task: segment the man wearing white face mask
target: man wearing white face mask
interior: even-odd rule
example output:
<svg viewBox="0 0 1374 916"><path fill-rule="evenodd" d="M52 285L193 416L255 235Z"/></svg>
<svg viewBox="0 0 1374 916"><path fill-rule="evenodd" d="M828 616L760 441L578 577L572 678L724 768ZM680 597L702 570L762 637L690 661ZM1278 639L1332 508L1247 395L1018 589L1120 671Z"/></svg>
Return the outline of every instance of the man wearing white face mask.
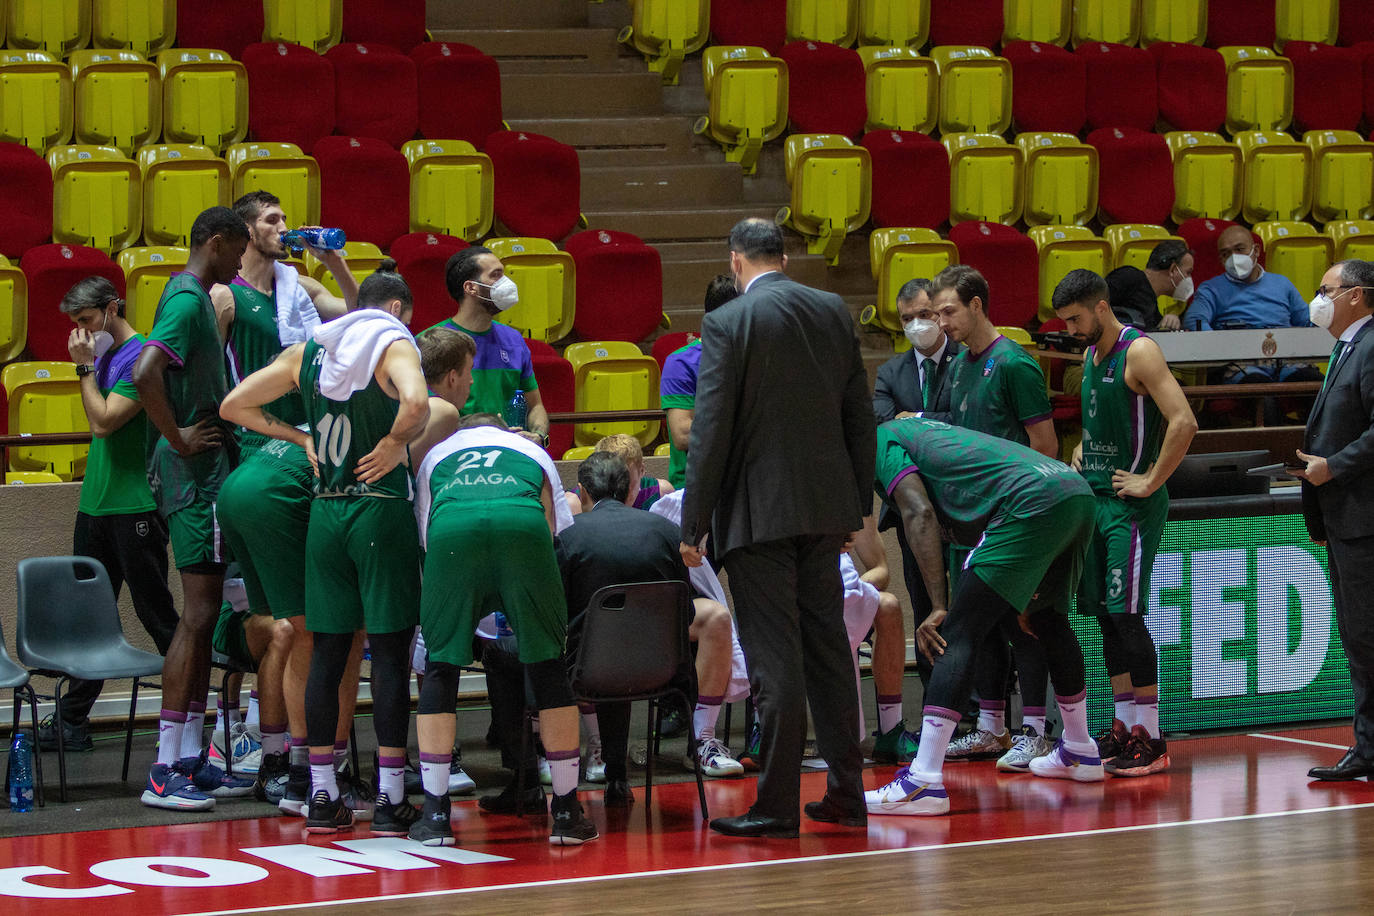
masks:
<svg viewBox="0 0 1374 916"><path fill-rule="evenodd" d="M913 350L896 356L882 365L878 370L873 397L875 416L878 423L917 414L947 421L949 410L949 367L962 346L949 341L939 326L930 298L931 280L913 279L904 284L899 291L896 304L898 315Z"/></svg>
<svg viewBox="0 0 1374 916"><path fill-rule="evenodd" d="M1291 281L1283 275L1267 272L1260 265L1261 248L1248 228L1233 224L1218 236L1218 254L1226 272L1202 283L1184 317L1183 330L1205 330L1239 328L1310 327L1306 303Z"/></svg>
<svg viewBox="0 0 1374 916"><path fill-rule="evenodd" d="M1179 315L1172 312L1161 316L1158 305L1158 297L1166 295L1180 302L1186 302L1194 293L1193 279L1194 257L1185 242L1170 239L1159 243L1151 252L1143 270L1127 264L1109 273L1105 278L1109 288L1112 311L1122 324L1148 331L1156 330L1173 331L1181 329Z"/></svg>

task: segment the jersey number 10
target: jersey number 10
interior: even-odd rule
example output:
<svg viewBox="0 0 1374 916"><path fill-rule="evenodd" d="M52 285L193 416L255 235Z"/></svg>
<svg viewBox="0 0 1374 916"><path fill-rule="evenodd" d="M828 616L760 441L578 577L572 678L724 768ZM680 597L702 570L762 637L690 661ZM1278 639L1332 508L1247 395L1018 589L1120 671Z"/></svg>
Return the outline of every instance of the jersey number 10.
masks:
<svg viewBox="0 0 1374 916"><path fill-rule="evenodd" d="M351 421L347 415L324 414L318 425L317 457L320 461L339 468L344 467L351 443L352 434Z"/></svg>

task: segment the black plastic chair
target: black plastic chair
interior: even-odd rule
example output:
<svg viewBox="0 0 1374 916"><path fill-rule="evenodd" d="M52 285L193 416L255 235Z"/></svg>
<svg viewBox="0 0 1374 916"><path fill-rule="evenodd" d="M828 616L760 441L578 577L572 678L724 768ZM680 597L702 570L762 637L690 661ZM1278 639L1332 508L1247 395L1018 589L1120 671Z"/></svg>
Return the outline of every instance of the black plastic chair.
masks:
<svg viewBox="0 0 1374 916"><path fill-rule="evenodd" d="M17 652L19 661L33 673L56 678L54 701L60 711L63 685L71 678L98 680L131 678L133 683L121 780L127 780L140 678L158 675L162 670L162 656L135 648L125 640L111 583L101 562L85 556L28 557L19 562L17 571L18 601ZM60 723L55 729L58 745L60 801L66 802L65 739Z"/></svg>
<svg viewBox="0 0 1374 916"><path fill-rule="evenodd" d="M25 695L28 701L33 729L33 741L35 785L35 797L37 804L41 807L45 805L42 786L41 758L37 748L39 722L37 710L37 697L31 685L29 672L12 660L5 647L3 629L0 629L0 689L13 689L13 713L11 737L18 733L22 699Z"/></svg>

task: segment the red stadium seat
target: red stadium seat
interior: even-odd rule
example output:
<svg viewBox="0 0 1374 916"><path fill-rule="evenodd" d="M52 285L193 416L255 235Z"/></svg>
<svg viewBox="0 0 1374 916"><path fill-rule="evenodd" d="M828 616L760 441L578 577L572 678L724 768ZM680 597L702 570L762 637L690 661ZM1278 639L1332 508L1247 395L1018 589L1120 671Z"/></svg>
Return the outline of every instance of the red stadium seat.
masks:
<svg viewBox="0 0 1374 916"><path fill-rule="evenodd" d="M337 45L324 54L335 69L336 132L344 135L377 138L396 148L415 137L418 125L418 101L415 62L388 45L350 42Z"/></svg>
<svg viewBox="0 0 1374 916"><path fill-rule="evenodd" d="M543 406L549 412L572 412L575 408L575 373L570 362L557 353L551 346L542 341L525 339L530 349L533 368ZM574 445L574 423L551 423L549 427L549 442L546 448L552 457L559 460L564 453Z"/></svg>
<svg viewBox="0 0 1374 916"><path fill-rule="evenodd" d="M119 265L100 250L80 245L42 244L29 249L19 262L28 284L28 349L33 360L70 361L67 342L73 326L71 320L59 310L59 302L76 282L94 275L103 276L112 282L122 297L125 291L125 276Z"/></svg>
<svg viewBox="0 0 1374 916"><path fill-rule="evenodd" d="M950 228L948 238L958 247L960 263L974 267L988 280L989 290L988 316L996 326L1026 327L1036 314L1038 307L1039 263L1037 247L1029 237L1011 227L996 223L967 221Z"/></svg>
<svg viewBox="0 0 1374 916"><path fill-rule="evenodd" d="M713 44L729 46L751 46L762 47L771 54L776 54L786 42L786 0L710 0L710 22Z"/></svg>
<svg viewBox="0 0 1374 916"><path fill-rule="evenodd" d="M1155 61L1148 50L1103 42L1090 42L1079 46L1074 53L1084 60L1086 71L1086 119L1089 130L1107 127L1129 127L1147 131L1153 130L1158 118L1158 103Z"/></svg>
<svg viewBox="0 0 1374 916"><path fill-rule="evenodd" d="M456 310L456 304L448 294L445 279L445 269L448 259L454 254L468 246L467 242L449 235L425 233L410 233L397 238L391 246L388 254L397 262L397 270L405 279L411 290L414 302L413 328L420 330L427 328L452 315Z"/></svg>
<svg viewBox="0 0 1374 916"><path fill-rule="evenodd" d="M4 219L0 220L0 255L16 259L34 246L45 244L51 240L53 225L53 210L52 171L45 159L25 145L16 143L0 143L0 199L5 201Z"/></svg>
<svg viewBox="0 0 1374 916"><path fill-rule="evenodd" d="M951 45L968 45L995 48L1000 45L1004 30L1004 0L930 0L930 42L932 46Z"/></svg>
<svg viewBox="0 0 1374 916"><path fill-rule="evenodd" d="M1205 131L1214 132L1220 130L1225 120L1226 110L1227 76L1224 59L1213 49L1178 42L1159 42L1148 47L1155 60L1159 116L1171 130Z"/></svg>
<svg viewBox="0 0 1374 916"><path fill-rule="evenodd" d="M1350 49L1359 54L1362 62L1362 108L1364 112L1366 124L1374 124L1374 40L1357 43Z"/></svg>
<svg viewBox="0 0 1374 916"><path fill-rule="evenodd" d="M408 233L409 191L409 167L403 155L384 141L363 137L330 136L322 138L316 143L313 154L318 162L321 176L321 221L323 225L343 228L349 240L371 242L386 250L397 237Z"/></svg>
<svg viewBox="0 0 1374 916"><path fill-rule="evenodd" d="M464 140L483 150L488 135L503 129L500 73L496 60L472 45L453 42L432 42L419 45L410 53L417 67L420 133L424 138Z"/></svg>
<svg viewBox="0 0 1374 916"><path fill-rule="evenodd" d="M1339 41L1341 45L1349 46L1368 41L1374 41L1374 0L1342 0L1339 9Z"/></svg>
<svg viewBox="0 0 1374 916"><path fill-rule="evenodd" d="M326 58L300 45L270 42L252 44L244 49L242 59L249 78L249 130L254 140L293 143L308 155L317 140L333 133L335 126L335 107L319 100L334 98L334 67Z"/></svg>
<svg viewBox="0 0 1374 916"><path fill-rule="evenodd" d="M867 119L866 76L861 58L856 51L823 42L799 41L786 44L777 55L787 64L789 76L788 111L793 130L800 133L826 133L855 137L862 133Z"/></svg>
<svg viewBox="0 0 1374 916"><path fill-rule="evenodd" d="M261 3L208 2L204 0L177 0L176 27L176 47L221 49L238 61L248 45L262 41L264 32L264 15Z"/></svg>
<svg viewBox="0 0 1374 916"><path fill-rule="evenodd" d="M588 229L570 238L566 250L573 255L576 266L576 300L578 304L573 330L582 340L619 340L637 343L650 335L662 319L662 268L659 252L635 237Z"/></svg>
<svg viewBox="0 0 1374 916"><path fill-rule="evenodd" d="M1209 0L1207 12L1208 21L1205 45L1214 48L1229 46L1258 46L1273 47L1276 36L1276 0Z"/></svg>
<svg viewBox="0 0 1374 916"><path fill-rule="evenodd" d="M1174 203L1174 185L1172 157L1167 143L1162 135L1127 127L1097 129L1087 136L1087 142L1097 148L1099 156L1099 219L1104 223L1139 223L1162 224L1168 220Z"/></svg>
<svg viewBox="0 0 1374 916"><path fill-rule="evenodd" d="M1293 120L1295 128L1300 132L1314 129L1353 130L1361 120L1363 105L1362 80L1352 80L1349 74L1361 72L1362 53L1354 49L1311 42L1289 42L1284 49L1284 55L1292 61L1294 76Z"/></svg>
<svg viewBox="0 0 1374 916"><path fill-rule="evenodd" d="M905 227L934 228L948 221L950 208L950 179L949 156L943 144L922 133L909 131L873 131L864 136L862 144L870 154L872 173L871 218L875 227Z"/></svg>
<svg viewBox="0 0 1374 916"><path fill-rule="evenodd" d="M426 24L426 0L344 0L342 7L342 41L349 42L382 43L394 47L407 54L418 44L425 40Z"/></svg>
<svg viewBox="0 0 1374 916"><path fill-rule="evenodd" d="M651 355L658 363L661 370L668 356L700 336L693 332L674 332L672 333L664 334L655 339L651 348Z"/></svg>
<svg viewBox="0 0 1374 916"><path fill-rule="evenodd" d="M496 218L506 227L506 235L560 240L574 230L580 218L580 172L576 149L543 135L521 131L498 131L488 138L484 151L492 158L495 179L494 204Z"/></svg>
<svg viewBox="0 0 1374 916"><path fill-rule="evenodd" d="M1015 132L1046 131L1077 133L1081 131L1086 119L1087 75L1083 59L1060 47L1042 42L1018 41L1009 43L1002 49L1002 55L1011 62L1013 73L1013 120Z"/></svg>
<svg viewBox="0 0 1374 916"><path fill-rule="evenodd" d="M1194 256L1194 266L1193 275L1194 283L1198 285L1222 273L1223 268L1217 253L1217 237L1226 229L1234 225L1234 221L1204 218L1194 218L1185 221L1178 226L1177 234L1186 241Z"/></svg>

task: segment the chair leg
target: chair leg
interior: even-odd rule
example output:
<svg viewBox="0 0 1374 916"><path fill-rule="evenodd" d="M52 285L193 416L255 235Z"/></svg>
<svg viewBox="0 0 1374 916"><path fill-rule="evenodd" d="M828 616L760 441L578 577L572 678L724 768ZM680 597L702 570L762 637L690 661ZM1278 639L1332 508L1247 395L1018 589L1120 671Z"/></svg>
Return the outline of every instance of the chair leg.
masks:
<svg viewBox="0 0 1374 916"><path fill-rule="evenodd" d="M526 769L524 765L529 749L531 733L531 718L530 713L527 709L523 715L522 720L520 754L517 761L516 774L516 802L515 813L517 817L523 818L524 814L523 797Z"/></svg>
<svg viewBox="0 0 1374 916"><path fill-rule="evenodd" d="M693 726L689 723L688 732L688 752L693 762L693 766L704 823L709 821L709 813L704 788L703 776L701 760L698 751L699 744ZM675 695L685 705L689 705L685 694L679 693Z"/></svg>
<svg viewBox="0 0 1374 916"><path fill-rule="evenodd" d="M733 703L725 703L722 731L723 735L723 740L726 745L730 744L732 727L732 717Z"/></svg>
<svg viewBox="0 0 1374 916"><path fill-rule="evenodd" d="M356 729L356 720L350 723L350 740L351 756L353 775L355 779L360 779L360 768L358 744Z"/></svg>
<svg viewBox="0 0 1374 916"><path fill-rule="evenodd" d="M65 733L64 724L61 714L61 697L63 684L68 678L63 675L57 679L54 690L54 711L53 720L55 724L54 730L57 739L59 770L59 802L66 803ZM38 737L35 733L35 745Z"/></svg>
<svg viewBox="0 0 1374 916"><path fill-rule="evenodd" d="M223 724L225 725L225 742L224 755L226 776L233 777L233 770L234 742L226 719ZM230 677L236 672L230 667L226 667L220 686L218 701L228 707L228 693ZM214 733L212 728L211 742L213 746Z"/></svg>
<svg viewBox="0 0 1374 916"><path fill-rule="evenodd" d="M661 719L661 707L656 699L650 699L647 720L648 733L647 737L649 752L646 756L645 767L645 801L646 825L652 822L652 795L654 758L657 754L655 735L656 730L655 726L656 720Z"/></svg>
<svg viewBox="0 0 1374 916"><path fill-rule="evenodd" d="M131 753L134 724L139 684L139 680L136 676L132 681L130 708L126 728L126 738L121 776L121 781L127 782Z"/></svg>
<svg viewBox="0 0 1374 916"><path fill-rule="evenodd" d="M33 753L36 801L39 807L45 807L45 795L43 783L41 750L38 745L38 732L39 724L36 693L30 685L26 685L22 689L27 693L30 710L30 716L34 734ZM15 725L17 729L19 713L19 704L18 691L16 691Z"/></svg>

